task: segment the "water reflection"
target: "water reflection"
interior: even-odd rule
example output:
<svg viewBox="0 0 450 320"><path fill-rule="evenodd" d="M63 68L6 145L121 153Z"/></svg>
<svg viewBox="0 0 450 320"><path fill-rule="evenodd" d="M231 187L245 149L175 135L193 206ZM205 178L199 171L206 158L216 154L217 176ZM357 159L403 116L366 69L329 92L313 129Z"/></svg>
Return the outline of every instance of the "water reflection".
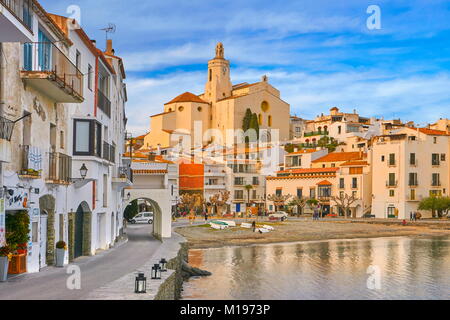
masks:
<svg viewBox="0 0 450 320"><path fill-rule="evenodd" d="M233 247L199 250L191 250L191 264L213 272L212 277L192 279L184 285L184 299L311 299L319 300L328 299L450 299L450 240L446 238L418 239L403 237L354 240L343 240L266 245L245 247ZM367 268L371 265L378 266L381 273L381 290L370 290L367 286Z"/></svg>

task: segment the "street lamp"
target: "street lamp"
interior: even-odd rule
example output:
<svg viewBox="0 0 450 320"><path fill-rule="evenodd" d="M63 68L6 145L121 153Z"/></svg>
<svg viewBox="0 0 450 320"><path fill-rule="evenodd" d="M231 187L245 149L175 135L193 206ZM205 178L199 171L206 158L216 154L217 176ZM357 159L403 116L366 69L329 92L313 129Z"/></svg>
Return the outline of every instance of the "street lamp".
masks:
<svg viewBox="0 0 450 320"><path fill-rule="evenodd" d="M160 260L160 264L159 262L161 272L167 272L167 262L165 258L163 258Z"/></svg>
<svg viewBox="0 0 450 320"><path fill-rule="evenodd" d="M144 275L144 273L139 272L137 277L135 279L135 293L138 294L146 293L146 287L147 287L146 283L146 279L147 279Z"/></svg>
<svg viewBox="0 0 450 320"><path fill-rule="evenodd" d="M88 170L85 164L83 163L80 169L80 175L83 180L86 178Z"/></svg>
<svg viewBox="0 0 450 320"><path fill-rule="evenodd" d="M154 264L152 268L152 277L150 277L154 280L161 279L161 268L159 264Z"/></svg>

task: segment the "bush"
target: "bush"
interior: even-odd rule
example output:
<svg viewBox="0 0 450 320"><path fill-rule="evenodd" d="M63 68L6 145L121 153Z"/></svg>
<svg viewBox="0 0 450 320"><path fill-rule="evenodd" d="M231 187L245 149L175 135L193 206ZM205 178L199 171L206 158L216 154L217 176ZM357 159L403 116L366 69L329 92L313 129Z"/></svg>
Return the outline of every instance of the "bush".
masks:
<svg viewBox="0 0 450 320"><path fill-rule="evenodd" d="M12 249L10 247L6 246L2 247L0 247L0 257L5 257L10 255L11 253L12 255Z"/></svg>
<svg viewBox="0 0 450 320"><path fill-rule="evenodd" d="M67 247L65 242L63 241L58 241L56 244L56 248L59 249L66 249Z"/></svg>
<svg viewBox="0 0 450 320"><path fill-rule="evenodd" d="M25 211L21 211L14 214L8 214L6 218L6 241L13 250L17 248L17 246L28 242L30 229L29 230L30 219L28 213Z"/></svg>

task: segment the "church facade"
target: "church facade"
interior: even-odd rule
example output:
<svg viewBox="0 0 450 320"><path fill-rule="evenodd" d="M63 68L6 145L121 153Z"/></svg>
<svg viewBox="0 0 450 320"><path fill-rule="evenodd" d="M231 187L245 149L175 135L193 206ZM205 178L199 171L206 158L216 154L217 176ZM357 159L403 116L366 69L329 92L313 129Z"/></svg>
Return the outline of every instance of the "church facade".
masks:
<svg viewBox="0 0 450 320"><path fill-rule="evenodd" d="M188 92L183 93L164 105L163 113L151 116L150 125L151 129L144 139L143 149L154 148L171 148L178 144L189 146L203 146L213 142L220 145L232 145L236 142L235 134L243 128L243 120L248 108L257 115L260 129L266 136L262 139L266 141L287 141L289 137L290 105L281 99L280 92L269 83L267 77L263 76L260 82L250 84L244 83L233 85L230 76L230 62L224 58L224 49L222 44L218 43L216 47L216 56L208 62L207 80L204 93L198 95Z"/></svg>

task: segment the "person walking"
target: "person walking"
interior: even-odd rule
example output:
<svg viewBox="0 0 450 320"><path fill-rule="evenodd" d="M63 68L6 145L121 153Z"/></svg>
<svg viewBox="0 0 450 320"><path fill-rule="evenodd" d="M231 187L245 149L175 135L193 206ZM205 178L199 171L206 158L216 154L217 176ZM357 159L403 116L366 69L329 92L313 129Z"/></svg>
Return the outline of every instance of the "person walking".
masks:
<svg viewBox="0 0 450 320"><path fill-rule="evenodd" d="M415 210L413 213L413 221L417 221L417 213Z"/></svg>
<svg viewBox="0 0 450 320"><path fill-rule="evenodd" d="M253 221L252 224L252 228L254 233L256 230L256 221Z"/></svg>
<svg viewBox="0 0 450 320"><path fill-rule="evenodd" d="M411 210L410 215L410 221L413 221L413 213Z"/></svg>
<svg viewBox="0 0 450 320"><path fill-rule="evenodd" d="M209 221L208 220L208 212L206 211L204 212L205 222Z"/></svg>

